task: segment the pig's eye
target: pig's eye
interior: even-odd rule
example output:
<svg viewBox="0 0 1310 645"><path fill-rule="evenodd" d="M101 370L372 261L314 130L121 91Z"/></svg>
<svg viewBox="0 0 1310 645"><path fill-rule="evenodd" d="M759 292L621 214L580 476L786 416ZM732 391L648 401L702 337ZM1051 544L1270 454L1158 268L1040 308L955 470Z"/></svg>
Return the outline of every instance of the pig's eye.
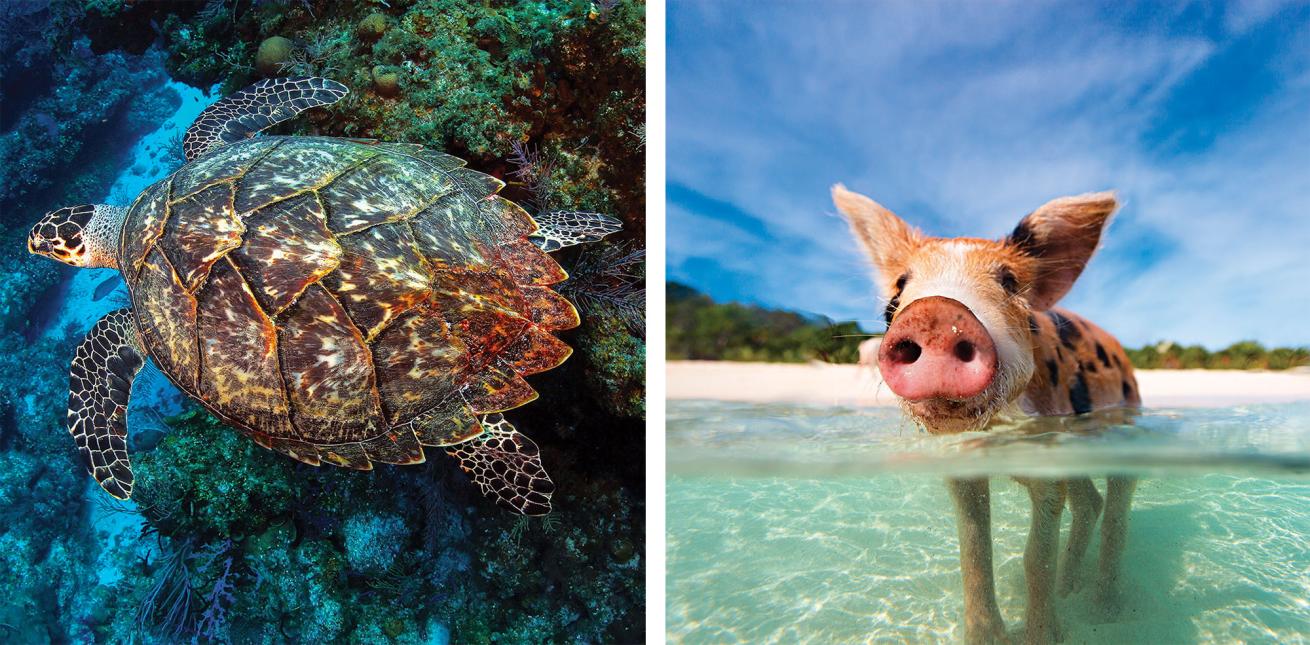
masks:
<svg viewBox="0 0 1310 645"><path fill-rule="evenodd" d="M1011 270L1007 268L1003 268L999 271L998 279L1001 285L1008 295L1015 295L1019 290L1018 280Z"/></svg>
<svg viewBox="0 0 1310 645"><path fill-rule="evenodd" d="M900 275L895 284L895 293L889 301L885 309L884 313L885 321L889 327L893 317L899 305L899 299L909 277L908 273Z"/></svg>

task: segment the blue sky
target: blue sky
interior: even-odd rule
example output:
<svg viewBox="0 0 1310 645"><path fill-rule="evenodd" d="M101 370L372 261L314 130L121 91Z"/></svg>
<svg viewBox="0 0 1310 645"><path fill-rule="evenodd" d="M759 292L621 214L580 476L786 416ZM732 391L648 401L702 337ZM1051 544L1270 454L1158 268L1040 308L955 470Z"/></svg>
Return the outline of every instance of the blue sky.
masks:
<svg viewBox="0 0 1310 645"><path fill-rule="evenodd" d="M1247 337L1279 345L1310 345L1310 4L1257 0L1234 4L986 2L671 2L668 7L668 278L691 284L717 298L813 312L879 329L879 303L865 262L827 196L830 185L838 181L877 200L929 234L1000 237L1037 205L1063 195L1115 188L1124 203L1099 252L1062 305L1087 316L1132 346L1167 338L1216 348Z"/></svg>

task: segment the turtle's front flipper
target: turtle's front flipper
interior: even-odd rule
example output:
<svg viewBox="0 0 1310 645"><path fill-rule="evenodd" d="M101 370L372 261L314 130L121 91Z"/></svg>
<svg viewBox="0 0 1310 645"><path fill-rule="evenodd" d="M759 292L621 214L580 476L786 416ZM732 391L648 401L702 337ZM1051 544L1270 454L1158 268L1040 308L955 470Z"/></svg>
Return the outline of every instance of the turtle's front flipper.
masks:
<svg viewBox="0 0 1310 645"><path fill-rule="evenodd" d="M184 153L187 161L191 161L216 147L246 139L275 124L293 117L307 109L334 103L350 92L344 85L327 79L315 77L265 79L221 100L205 109L187 131L183 140Z"/></svg>
<svg viewBox="0 0 1310 645"><path fill-rule="evenodd" d="M493 499L503 508L524 515L545 515L551 511L550 499L555 486L544 470L537 445L519 432L498 413L482 417L483 433L474 438L447 448L447 453L458 459L461 467L473 480L485 495Z"/></svg>
<svg viewBox="0 0 1310 645"><path fill-rule="evenodd" d="M144 359L138 349L136 333L130 309L125 308L109 313L100 319L78 347L70 369L70 387L67 423L89 472L108 493L119 499L130 498L133 481L126 445L126 418L128 401L133 380L144 364Z"/></svg>
<svg viewBox="0 0 1310 645"><path fill-rule="evenodd" d="M529 236L529 239L544 251L549 252L577 244L599 241L608 235L622 229L622 222L607 215L585 211L555 210L532 216L540 228Z"/></svg>

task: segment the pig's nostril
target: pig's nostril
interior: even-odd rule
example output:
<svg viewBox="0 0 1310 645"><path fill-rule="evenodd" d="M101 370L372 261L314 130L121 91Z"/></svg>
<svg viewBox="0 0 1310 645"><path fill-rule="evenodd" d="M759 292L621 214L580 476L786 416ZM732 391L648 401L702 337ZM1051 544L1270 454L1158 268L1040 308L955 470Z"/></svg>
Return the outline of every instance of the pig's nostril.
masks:
<svg viewBox="0 0 1310 645"><path fill-rule="evenodd" d="M970 341L962 340L955 345L953 350L954 356L962 362L968 363L973 360L976 352L975 347Z"/></svg>
<svg viewBox="0 0 1310 645"><path fill-rule="evenodd" d="M910 340L901 340L891 347L890 357L894 363L901 364L911 364L917 361L922 352L921 347L916 343Z"/></svg>

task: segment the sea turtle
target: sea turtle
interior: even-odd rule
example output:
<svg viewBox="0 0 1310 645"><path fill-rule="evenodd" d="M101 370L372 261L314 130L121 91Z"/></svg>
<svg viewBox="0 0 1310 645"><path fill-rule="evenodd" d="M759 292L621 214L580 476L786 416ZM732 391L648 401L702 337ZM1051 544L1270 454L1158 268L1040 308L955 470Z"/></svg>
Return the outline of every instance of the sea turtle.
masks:
<svg viewBox="0 0 1310 645"><path fill-rule="evenodd" d="M126 446L126 413L132 382L148 356L178 388L259 444L306 463L370 470L373 462L411 465L425 461L424 446L444 447L487 495L503 507L522 514L547 514L553 489L534 443L514 429L500 414L537 398L523 377L557 367L572 351L551 333L579 325L575 307L549 287L567 276L545 250L596 240L620 229L608 216L570 212L535 218L497 194L504 182L464 167L463 160L416 145L340 138L254 135L309 108L335 103L349 92L344 85L322 78L265 79L203 110L182 141L187 164L147 189L128 207L85 205L50 211L29 234L28 250L77 267L117 267L129 289L132 306L104 315L80 343L71 366L67 425L91 474L110 495L127 499L134 483Z"/></svg>

